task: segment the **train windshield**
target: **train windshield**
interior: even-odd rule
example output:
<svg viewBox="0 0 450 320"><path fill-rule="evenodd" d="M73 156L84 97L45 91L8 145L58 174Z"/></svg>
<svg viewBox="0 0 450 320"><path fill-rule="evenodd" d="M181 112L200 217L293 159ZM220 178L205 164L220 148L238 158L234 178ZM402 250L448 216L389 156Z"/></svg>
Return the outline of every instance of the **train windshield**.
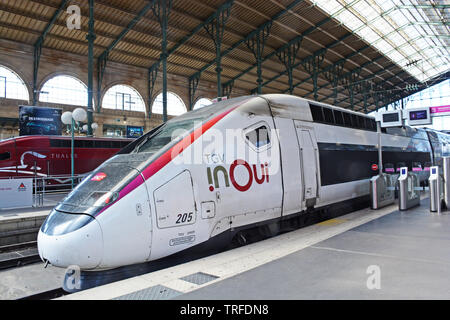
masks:
<svg viewBox="0 0 450 320"><path fill-rule="evenodd" d="M189 119L181 119L177 121L172 121L168 122L163 125L157 130L152 134L148 136L135 146L134 150L130 153L154 153L156 152L171 142L177 140L185 135L194 129L202 124L203 120L202 118L191 118Z"/></svg>
<svg viewBox="0 0 450 320"><path fill-rule="evenodd" d="M72 213L78 213L95 214L101 208L112 203L118 199L120 191L134 179L140 173L135 169L120 163L107 163L101 166L93 173L84 179L56 208L57 210Z"/></svg>
<svg viewBox="0 0 450 320"><path fill-rule="evenodd" d="M242 103L250 98L249 96L242 96L244 97L235 98L218 102L208 106L185 113L184 114L171 119L165 123L153 129L121 150L118 154L119 155L134 153L149 153L154 154L170 144L174 143L196 128L200 126L211 117L232 107Z"/></svg>

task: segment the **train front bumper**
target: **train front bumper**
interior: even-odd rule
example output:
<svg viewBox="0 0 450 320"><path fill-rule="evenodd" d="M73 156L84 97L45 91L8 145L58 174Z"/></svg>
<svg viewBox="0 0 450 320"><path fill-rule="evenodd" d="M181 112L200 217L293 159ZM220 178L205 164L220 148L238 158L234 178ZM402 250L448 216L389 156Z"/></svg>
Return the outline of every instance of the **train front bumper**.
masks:
<svg viewBox="0 0 450 320"><path fill-rule="evenodd" d="M89 222L76 230L65 232L66 227L64 223L55 225L52 229L45 228L46 221L39 232L37 241L39 254L42 260L48 262L54 266L65 268L69 267L77 267L84 270L94 269L101 264L103 253L103 242L102 231L99 223L94 218L90 218Z"/></svg>

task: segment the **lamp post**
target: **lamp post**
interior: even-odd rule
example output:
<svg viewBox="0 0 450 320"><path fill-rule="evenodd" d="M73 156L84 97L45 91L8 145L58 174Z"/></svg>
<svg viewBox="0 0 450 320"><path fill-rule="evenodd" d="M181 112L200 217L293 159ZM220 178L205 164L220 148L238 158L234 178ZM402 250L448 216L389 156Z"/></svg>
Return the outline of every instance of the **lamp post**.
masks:
<svg viewBox="0 0 450 320"><path fill-rule="evenodd" d="M61 117L62 122L67 125L70 125L71 131L71 186L73 190L74 182L74 132L75 126L78 126L77 122L81 122L86 120L87 114L85 110L81 108L77 108L72 112L68 111L63 113Z"/></svg>

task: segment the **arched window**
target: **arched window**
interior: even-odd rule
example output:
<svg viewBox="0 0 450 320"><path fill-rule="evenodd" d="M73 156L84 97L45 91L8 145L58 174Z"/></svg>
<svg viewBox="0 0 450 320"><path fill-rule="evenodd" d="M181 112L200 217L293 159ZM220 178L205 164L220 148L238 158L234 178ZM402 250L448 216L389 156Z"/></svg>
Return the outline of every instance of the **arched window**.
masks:
<svg viewBox="0 0 450 320"><path fill-rule="evenodd" d="M39 96L39 101L44 102L56 103L83 106L87 107L88 95L87 86L82 82L78 79L74 77L66 75L60 75L52 78L45 82L40 91Z"/></svg>
<svg viewBox="0 0 450 320"><path fill-rule="evenodd" d="M102 108L121 110L134 111L145 112L146 110L144 101L139 93L133 88L129 86L125 85L114 85L106 91L102 101Z"/></svg>
<svg viewBox="0 0 450 320"><path fill-rule="evenodd" d="M202 108L204 107L212 104L212 101L206 98L200 98L195 104L193 107L193 110L197 109Z"/></svg>
<svg viewBox="0 0 450 320"><path fill-rule="evenodd" d="M171 92L167 92L167 114L170 115L177 116L182 114L186 112L187 110L185 105L183 101L175 94ZM160 93L156 98L153 103L152 108L152 113L158 114L162 114L163 112L163 108L162 93Z"/></svg>
<svg viewBox="0 0 450 320"><path fill-rule="evenodd" d="M29 96L28 89L23 81L15 72L10 69L0 65L0 98L16 99L29 101Z"/></svg>

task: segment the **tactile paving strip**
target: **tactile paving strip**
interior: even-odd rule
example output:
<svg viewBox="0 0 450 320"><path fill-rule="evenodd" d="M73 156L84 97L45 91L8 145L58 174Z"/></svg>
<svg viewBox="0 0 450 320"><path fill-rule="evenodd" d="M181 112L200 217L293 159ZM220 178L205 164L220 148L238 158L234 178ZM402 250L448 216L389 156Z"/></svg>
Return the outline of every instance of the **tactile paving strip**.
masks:
<svg viewBox="0 0 450 320"><path fill-rule="evenodd" d="M161 285L155 285L157 286L150 287L146 289L141 290L125 295L112 299L114 300L163 300L170 299L183 293Z"/></svg>
<svg viewBox="0 0 450 320"><path fill-rule="evenodd" d="M194 274L193 274L180 278L182 280L193 283L199 285L212 281L218 278L217 276L212 275L201 272L199 272Z"/></svg>

